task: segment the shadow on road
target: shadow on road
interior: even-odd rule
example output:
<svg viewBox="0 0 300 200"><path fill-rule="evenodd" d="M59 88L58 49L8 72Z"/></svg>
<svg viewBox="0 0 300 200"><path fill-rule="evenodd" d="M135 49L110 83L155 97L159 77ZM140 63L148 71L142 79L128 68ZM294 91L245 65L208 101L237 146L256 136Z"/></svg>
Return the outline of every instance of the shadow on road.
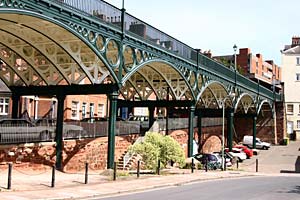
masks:
<svg viewBox="0 0 300 200"><path fill-rule="evenodd" d="M280 170L280 173L300 173L300 156L298 156L295 163L295 171L287 170ZM299 187L300 187L300 186L296 186ZM298 189L299 191L299 188Z"/></svg>
<svg viewBox="0 0 300 200"><path fill-rule="evenodd" d="M286 193L293 193L300 194L300 186L298 185L296 186L291 190L290 190Z"/></svg>

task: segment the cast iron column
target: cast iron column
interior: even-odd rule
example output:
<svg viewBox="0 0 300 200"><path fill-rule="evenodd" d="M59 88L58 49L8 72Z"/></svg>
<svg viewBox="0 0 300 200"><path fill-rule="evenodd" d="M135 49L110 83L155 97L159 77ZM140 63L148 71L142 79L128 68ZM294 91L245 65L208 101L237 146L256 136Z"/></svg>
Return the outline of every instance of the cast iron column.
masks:
<svg viewBox="0 0 300 200"><path fill-rule="evenodd" d="M195 108L195 106L191 106L190 108L189 117L189 121L188 138L188 157L191 157L193 154L193 143L194 127L193 123Z"/></svg>
<svg viewBox="0 0 300 200"><path fill-rule="evenodd" d="M232 128L233 130L233 120L234 114L233 109L230 109L229 111L229 115L227 115L227 144L230 152L231 151L232 151L233 144L232 146L233 140L233 135L232 130L233 132Z"/></svg>
<svg viewBox="0 0 300 200"><path fill-rule="evenodd" d="M202 148L201 138L202 136L202 118L199 114L198 116L198 125L197 123L198 127L198 152L199 154Z"/></svg>
<svg viewBox="0 0 300 200"><path fill-rule="evenodd" d="M256 149L256 122L257 118L255 115L253 118L253 149Z"/></svg>
<svg viewBox="0 0 300 200"><path fill-rule="evenodd" d="M114 161L115 143L115 127L116 123L117 107L117 103L118 93L116 92L114 92L109 95L110 100L109 117L108 142L108 154L107 165L107 169L113 169L114 165Z"/></svg>
<svg viewBox="0 0 300 200"><path fill-rule="evenodd" d="M12 96L12 118L18 118L19 114L19 110L20 96L13 93Z"/></svg>
<svg viewBox="0 0 300 200"><path fill-rule="evenodd" d="M154 106L150 106L148 107L149 115L149 128L151 128L153 126L154 122L154 113L155 107Z"/></svg>
<svg viewBox="0 0 300 200"><path fill-rule="evenodd" d="M58 104L57 111L57 115L56 130L56 134L55 138L56 144L56 169L58 170L62 170L63 168L62 164L63 158L62 159L63 147L63 121L64 109L64 105L65 95L64 94L61 94L57 95Z"/></svg>

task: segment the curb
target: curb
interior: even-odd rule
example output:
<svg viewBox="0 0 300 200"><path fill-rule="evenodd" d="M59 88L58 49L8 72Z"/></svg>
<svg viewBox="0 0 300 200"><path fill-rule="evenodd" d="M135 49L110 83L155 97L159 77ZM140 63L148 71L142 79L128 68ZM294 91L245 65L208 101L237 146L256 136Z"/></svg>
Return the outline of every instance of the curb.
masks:
<svg viewBox="0 0 300 200"><path fill-rule="evenodd" d="M167 183L159 185L160 184L156 185L146 186L142 188L137 189L133 189L121 190L115 192L111 192L103 194L98 194L83 196L77 197L73 197L53 198L47 199L50 200L72 200L91 199L100 198L112 196L129 193L137 192L141 192L141 191L154 189L172 187L176 187L192 183L208 181L222 179L230 179L246 177L259 176L262 174L239 174L241 175L234 176L230 176L210 177L204 178L206 177L200 178L198 178L190 180L185 181L180 181L173 183Z"/></svg>

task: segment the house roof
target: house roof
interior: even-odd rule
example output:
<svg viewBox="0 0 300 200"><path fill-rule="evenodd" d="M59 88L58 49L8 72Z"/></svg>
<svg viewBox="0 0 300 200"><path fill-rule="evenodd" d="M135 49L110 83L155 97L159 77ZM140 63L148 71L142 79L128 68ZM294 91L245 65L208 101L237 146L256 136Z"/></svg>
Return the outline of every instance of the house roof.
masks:
<svg viewBox="0 0 300 200"><path fill-rule="evenodd" d="M285 50L282 50L282 53L287 54L300 54L300 46L296 46Z"/></svg>

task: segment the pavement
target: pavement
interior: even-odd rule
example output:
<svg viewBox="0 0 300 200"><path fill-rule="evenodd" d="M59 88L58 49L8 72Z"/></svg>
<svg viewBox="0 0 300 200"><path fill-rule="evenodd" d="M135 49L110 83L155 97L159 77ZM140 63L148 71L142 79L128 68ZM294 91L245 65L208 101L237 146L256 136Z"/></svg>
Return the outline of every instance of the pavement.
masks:
<svg viewBox="0 0 300 200"><path fill-rule="evenodd" d="M0 170L0 190L1 200L15 200L38 199L50 200L73 199L87 199L98 198L121 194L141 191L149 189L154 189L166 187L175 187L184 184L201 181L207 181L219 179L259 176L300 176L300 172L298 163L300 155L299 151L300 141L292 142L287 146L273 146L268 150L261 150L258 155L239 164L239 169L235 165L232 169L225 171L218 170L205 172L204 170L194 170L193 174L190 169L180 169L172 168L162 171L160 175L150 174L141 174L139 178L134 174L130 174L123 172L119 172L116 180L114 181L112 175L106 171L95 171L89 170L88 183L84 184L85 180L85 176L84 172L71 173L55 172L55 181L54 187L51 187L52 181L52 168L46 167L37 171L26 169L20 169L13 167L12 174L11 189L7 189L8 178L7 180L8 169ZM258 161L258 172L256 172L256 158Z"/></svg>

